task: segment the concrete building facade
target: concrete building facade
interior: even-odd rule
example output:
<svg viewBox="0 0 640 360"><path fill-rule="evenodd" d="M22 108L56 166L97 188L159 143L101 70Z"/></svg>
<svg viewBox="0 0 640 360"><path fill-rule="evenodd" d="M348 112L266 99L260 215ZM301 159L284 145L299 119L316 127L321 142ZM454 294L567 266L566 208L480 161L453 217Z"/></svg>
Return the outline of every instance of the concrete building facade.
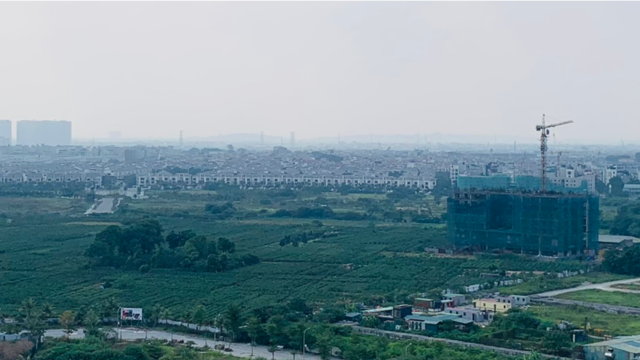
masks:
<svg viewBox="0 0 640 360"><path fill-rule="evenodd" d="M54 146L63 145L71 145L72 131L71 122L67 121L47 121L27 120L17 121L16 144L19 145L31 146L42 145Z"/></svg>
<svg viewBox="0 0 640 360"><path fill-rule="evenodd" d="M0 146L6 146L11 144L12 134L12 130L11 121L9 120L0 120Z"/></svg>

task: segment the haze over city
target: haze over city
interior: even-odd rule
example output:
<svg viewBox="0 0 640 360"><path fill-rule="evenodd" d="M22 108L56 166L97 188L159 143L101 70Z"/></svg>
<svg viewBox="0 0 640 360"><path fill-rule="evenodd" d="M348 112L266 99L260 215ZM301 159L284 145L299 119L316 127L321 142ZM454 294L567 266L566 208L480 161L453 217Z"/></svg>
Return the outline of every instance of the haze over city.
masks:
<svg viewBox="0 0 640 360"><path fill-rule="evenodd" d="M640 29L635 15L640 5L636 3L132 3L0 3L0 45L5 56L0 57L0 119L65 119L73 122L73 139L100 139L117 130L128 139L177 139L181 129L186 139L250 132L288 139L292 130L299 141L357 135L424 134L433 142L441 134L504 142L536 142L535 126L546 112L550 122L574 118L577 124L557 130L562 141L588 143L633 143L640 128L637 104L640 99L639 52L633 45Z"/></svg>

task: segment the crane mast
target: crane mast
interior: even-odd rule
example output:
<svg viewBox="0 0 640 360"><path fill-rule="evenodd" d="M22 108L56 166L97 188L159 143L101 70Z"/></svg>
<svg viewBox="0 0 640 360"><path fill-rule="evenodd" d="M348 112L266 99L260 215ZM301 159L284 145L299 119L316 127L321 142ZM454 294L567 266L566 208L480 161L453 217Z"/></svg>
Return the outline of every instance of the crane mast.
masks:
<svg viewBox="0 0 640 360"><path fill-rule="evenodd" d="M541 135L540 140L541 162L541 191L544 192L546 191L547 174L546 168L547 162L546 157L548 148L547 143L548 138L549 134L549 128L555 127L568 124L573 123L573 120L564 121L559 123L554 124L546 125L545 118L545 114L543 114L542 120L542 124L536 126L536 130L540 131Z"/></svg>

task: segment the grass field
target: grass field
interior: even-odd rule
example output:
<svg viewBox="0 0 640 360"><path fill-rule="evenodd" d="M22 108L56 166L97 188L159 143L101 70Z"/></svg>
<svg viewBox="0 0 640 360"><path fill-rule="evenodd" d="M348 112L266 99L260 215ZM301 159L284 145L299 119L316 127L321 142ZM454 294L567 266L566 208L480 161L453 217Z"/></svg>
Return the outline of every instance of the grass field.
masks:
<svg viewBox="0 0 640 360"><path fill-rule="evenodd" d="M61 213L48 217L23 217L23 221L0 225L0 313L16 312L22 300L28 297L51 302L58 310L73 309L98 303L112 296L116 297L121 305L147 308L159 303L178 313L191 305L204 304L210 314L217 314L231 303L239 303L246 309L258 308L299 297L314 305L331 304L382 297L393 303L404 302L406 295L424 293L439 289L453 288L487 281L479 275L494 269L533 271L556 271L580 269L584 266L576 262L542 262L514 255L500 257L493 255L462 258L438 258L424 253L424 247L447 247L446 229L442 224L430 225L322 219L323 230L338 233L335 237L318 239L298 247L278 245L283 236L313 228L312 219L273 218L266 217L242 220L210 220L204 210L210 192L196 196L180 194L146 200L127 202L127 207L136 211L89 217L72 217ZM98 232L107 226L130 221L145 216L150 216L158 220L167 231L190 229L209 238L226 237L234 241L239 254L253 253L261 259L259 264L221 273L200 273L176 270L153 269L147 274L103 268L95 269L86 267L87 261L83 254ZM99 286L108 280L115 285L105 290ZM45 208L55 209L56 199Z"/></svg>
<svg viewBox="0 0 640 360"><path fill-rule="evenodd" d="M59 214L68 215L83 213L90 205L81 199L57 198L31 197L0 197L0 214L10 217L14 215L30 215L53 214Z"/></svg>
<svg viewBox="0 0 640 360"><path fill-rule="evenodd" d="M640 283L630 283L626 284L618 284L611 286L612 288L625 289L631 290L640 291Z"/></svg>
<svg viewBox="0 0 640 360"><path fill-rule="evenodd" d="M594 283L600 283L631 278L628 276L598 272L591 272L584 275L580 275L566 278L554 278L550 279L546 278L541 278L533 279L524 283L509 287L500 288L500 292L509 295L514 294L529 295L559 289L575 287L587 282Z"/></svg>
<svg viewBox="0 0 640 360"><path fill-rule="evenodd" d="M612 291L594 290L585 290L581 291L563 294L558 296L558 298L581 301L613 305L635 307L640 308L640 294L628 293Z"/></svg>
<svg viewBox="0 0 640 360"><path fill-rule="evenodd" d="M531 306L530 310L536 315L544 321L556 324L563 320L573 323L575 326L584 327L585 321L589 322L592 329L603 329L605 333L612 336L633 335L640 333L640 317L629 315L612 314L578 306L557 306Z"/></svg>

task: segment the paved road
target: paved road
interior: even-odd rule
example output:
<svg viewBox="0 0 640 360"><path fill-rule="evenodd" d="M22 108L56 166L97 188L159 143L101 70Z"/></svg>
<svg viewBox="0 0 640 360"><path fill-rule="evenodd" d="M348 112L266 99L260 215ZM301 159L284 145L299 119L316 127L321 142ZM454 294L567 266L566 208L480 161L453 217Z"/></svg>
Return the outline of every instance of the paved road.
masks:
<svg viewBox="0 0 640 360"><path fill-rule="evenodd" d="M595 284L582 285L572 288L550 291L542 293L531 295L532 298L552 297L567 293L585 290L593 289L597 289L607 291L617 291L633 293L640 293L640 291L612 288L612 285L633 283L636 282L640 282L640 278L635 278L631 279L621 280L603 283Z"/></svg>
<svg viewBox="0 0 640 360"><path fill-rule="evenodd" d="M114 205L115 199L113 198L104 198L99 200L84 214L109 214L114 212Z"/></svg>
<svg viewBox="0 0 640 360"><path fill-rule="evenodd" d="M191 335L175 334L169 332L152 330L146 331L130 328L117 329L120 338L126 341L132 341L142 339L152 339L169 340L173 339L178 341L183 340L184 342L193 341L196 347L204 347L205 345L212 347L217 344L224 344L221 342L214 342L213 340ZM249 344L237 343L232 343L230 347L234 350L230 354L238 357L251 358L251 347ZM265 346L254 346L253 351L254 357L263 357L271 360L272 356ZM287 350L275 352L275 359L280 360L288 360L293 359L293 355ZM61 337L65 336L63 330L59 329L54 329L45 331L45 337ZM81 329L71 334L69 338L76 339L80 339L84 338L84 330ZM305 358L309 360L320 360L320 357L312 354L306 354ZM295 357L302 360L302 355L300 354ZM224 345L229 345L225 341Z"/></svg>

